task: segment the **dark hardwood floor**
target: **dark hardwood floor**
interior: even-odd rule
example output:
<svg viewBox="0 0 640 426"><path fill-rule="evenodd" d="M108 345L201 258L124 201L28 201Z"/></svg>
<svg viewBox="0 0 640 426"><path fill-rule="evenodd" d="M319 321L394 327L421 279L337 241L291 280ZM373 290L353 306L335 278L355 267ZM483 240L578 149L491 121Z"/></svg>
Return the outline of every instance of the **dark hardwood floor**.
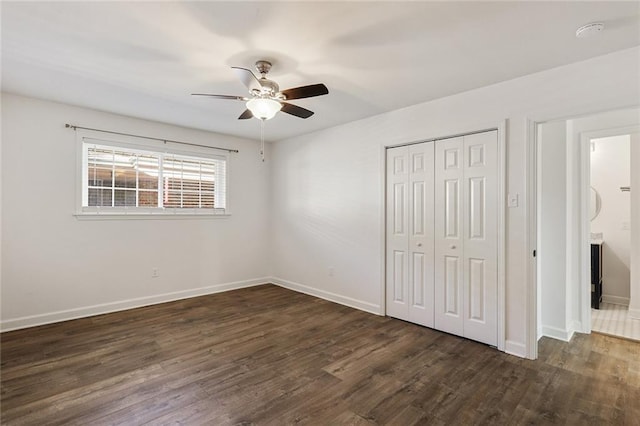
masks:
<svg viewBox="0 0 640 426"><path fill-rule="evenodd" d="M6 333L1 335L1 424L31 425L176 424L200 425L301 423L326 425L497 424L601 424L640 425L640 344L601 335L577 335L570 344L543 338L538 361L530 361L507 355L484 345L393 319L376 316L270 285L256 287Z"/></svg>

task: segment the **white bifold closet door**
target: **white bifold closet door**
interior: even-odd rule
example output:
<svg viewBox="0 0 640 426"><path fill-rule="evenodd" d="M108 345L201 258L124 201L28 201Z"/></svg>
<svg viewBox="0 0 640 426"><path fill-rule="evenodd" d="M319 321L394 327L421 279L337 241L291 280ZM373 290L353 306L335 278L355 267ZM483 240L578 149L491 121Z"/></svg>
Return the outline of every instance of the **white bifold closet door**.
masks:
<svg viewBox="0 0 640 426"><path fill-rule="evenodd" d="M387 210L386 295L388 315L497 346L497 217L498 213L497 158L497 130L471 135L387 149Z"/></svg>
<svg viewBox="0 0 640 426"><path fill-rule="evenodd" d="M386 289L387 315L430 327L434 327L434 306L433 302L434 286L434 207L433 203L434 175L434 143L424 143L387 149L387 248Z"/></svg>
<svg viewBox="0 0 640 426"><path fill-rule="evenodd" d="M435 198L436 202L435 223L435 328L492 345L497 345L497 218L498 214L497 185L497 131L492 131L437 141L435 149Z"/></svg>

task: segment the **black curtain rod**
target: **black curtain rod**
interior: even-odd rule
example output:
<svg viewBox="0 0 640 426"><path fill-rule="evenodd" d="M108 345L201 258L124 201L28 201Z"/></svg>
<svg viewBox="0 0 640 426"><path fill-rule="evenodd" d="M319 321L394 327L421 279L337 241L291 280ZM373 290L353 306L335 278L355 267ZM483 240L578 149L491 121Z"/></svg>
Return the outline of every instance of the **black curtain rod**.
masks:
<svg viewBox="0 0 640 426"><path fill-rule="evenodd" d="M70 128L74 130L81 129L100 132L119 135L135 137L147 139L160 141L166 144L167 142L186 145L199 147L213 149L223 150L232 153L238 153L238 150L225 148L215 147L204 145L174 140L151 137L132 134L112 131L105 130L85 127L73 125L67 123L65 126L66 128Z"/></svg>

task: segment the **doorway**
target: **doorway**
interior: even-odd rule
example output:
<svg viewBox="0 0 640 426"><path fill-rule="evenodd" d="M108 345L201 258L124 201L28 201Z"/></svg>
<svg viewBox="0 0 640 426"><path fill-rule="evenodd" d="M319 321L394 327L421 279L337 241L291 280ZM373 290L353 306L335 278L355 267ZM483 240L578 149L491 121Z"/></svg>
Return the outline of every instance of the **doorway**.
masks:
<svg viewBox="0 0 640 426"><path fill-rule="evenodd" d="M547 336L569 342L575 332L590 333L592 329L592 311L591 216L590 209L593 198L591 188L591 142L601 138L624 135L629 135L631 150L628 160L637 162L631 168L630 184L617 183L617 192L622 187L630 186L629 198L632 210L627 221L618 219L619 228L627 227L630 241L629 266L629 299L631 316L636 312L640 315L640 309L634 307L640 304L640 271L632 265L639 265L640 223L640 209L635 205L640 198L638 191L633 192L633 187L640 188L637 182L640 171L640 143L634 143L640 130L640 109L634 108L603 113L589 116L538 123L535 128L536 191L537 217L535 221L538 257L536 278L538 299L537 322L538 337ZM613 285L607 287L606 277L602 282L602 300L606 303L613 301L622 302L623 295L616 296ZM601 247L607 250L606 235L601 235L606 243Z"/></svg>
<svg viewBox="0 0 640 426"><path fill-rule="evenodd" d="M619 128L586 133L583 137L583 143L589 147L589 207L588 214L589 228L591 288L592 292L591 313L591 331L640 341L640 319L635 319L628 313L631 298L632 276L637 280L639 266L631 255L632 225L637 234L639 225L639 217L631 215L632 194L631 189L632 169L640 166L637 147L640 142L636 128Z"/></svg>

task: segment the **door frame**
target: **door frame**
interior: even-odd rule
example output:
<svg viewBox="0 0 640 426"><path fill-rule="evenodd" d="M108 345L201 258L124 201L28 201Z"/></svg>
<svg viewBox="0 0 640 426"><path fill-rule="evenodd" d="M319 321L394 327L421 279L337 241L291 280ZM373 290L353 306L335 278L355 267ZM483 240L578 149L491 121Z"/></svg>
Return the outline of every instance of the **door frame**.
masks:
<svg viewBox="0 0 640 426"><path fill-rule="evenodd" d="M506 256L506 211L507 205L506 182L506 133L508 129L508 122L506 118L497 122L454 129L439 136L416 140L397 143L382 144L380 149L381 191L380 201L381 265L381 276L382 284L379 295L380 313L386 315L386 219L386 149L391 148L429 142L491 131L497 131L497 151L498 163L497 167L498 197L499 203L498 207L497 242L497 349L503 352L513 353L521 356L522 348L508 348L506 342Z"/></svg>
<svg viewBox="0 0 640 426"><path fill-rule="evenodd" d="M525 263L527 281L525 306L527 326L525 328L525 341L524 356L530 359L536 359L538 352L538 342L540 330L538 326L539 308L539 288L537 284L538 276L538 223L540 199L538 178L541 174L539 157L540 153L540 146L538 142L538 126L543 122L526 118L526 155L528 159L525 164L526 191L527 211L525 215L525 224L526 228L525 239Z"/></svg>
<svg viewBox="0 0 640 426"><path fill-rule="evenodd" d="M590 258L590 239L589 192L591 184L590 175L591 166L590 155L590 141L594 139L626 135L634 133L640 133L640 126L632 126L616 127L599 130L580 133L580 198L579 202L581 211L580 219L581 231L579 236L580 246L579 253L580 277L590 277L590 271L591 267ZM581 308L583 311L581 316L583 333L591 333L591 292L590 285L583 285L578 288L581 294Z"/></svg>

